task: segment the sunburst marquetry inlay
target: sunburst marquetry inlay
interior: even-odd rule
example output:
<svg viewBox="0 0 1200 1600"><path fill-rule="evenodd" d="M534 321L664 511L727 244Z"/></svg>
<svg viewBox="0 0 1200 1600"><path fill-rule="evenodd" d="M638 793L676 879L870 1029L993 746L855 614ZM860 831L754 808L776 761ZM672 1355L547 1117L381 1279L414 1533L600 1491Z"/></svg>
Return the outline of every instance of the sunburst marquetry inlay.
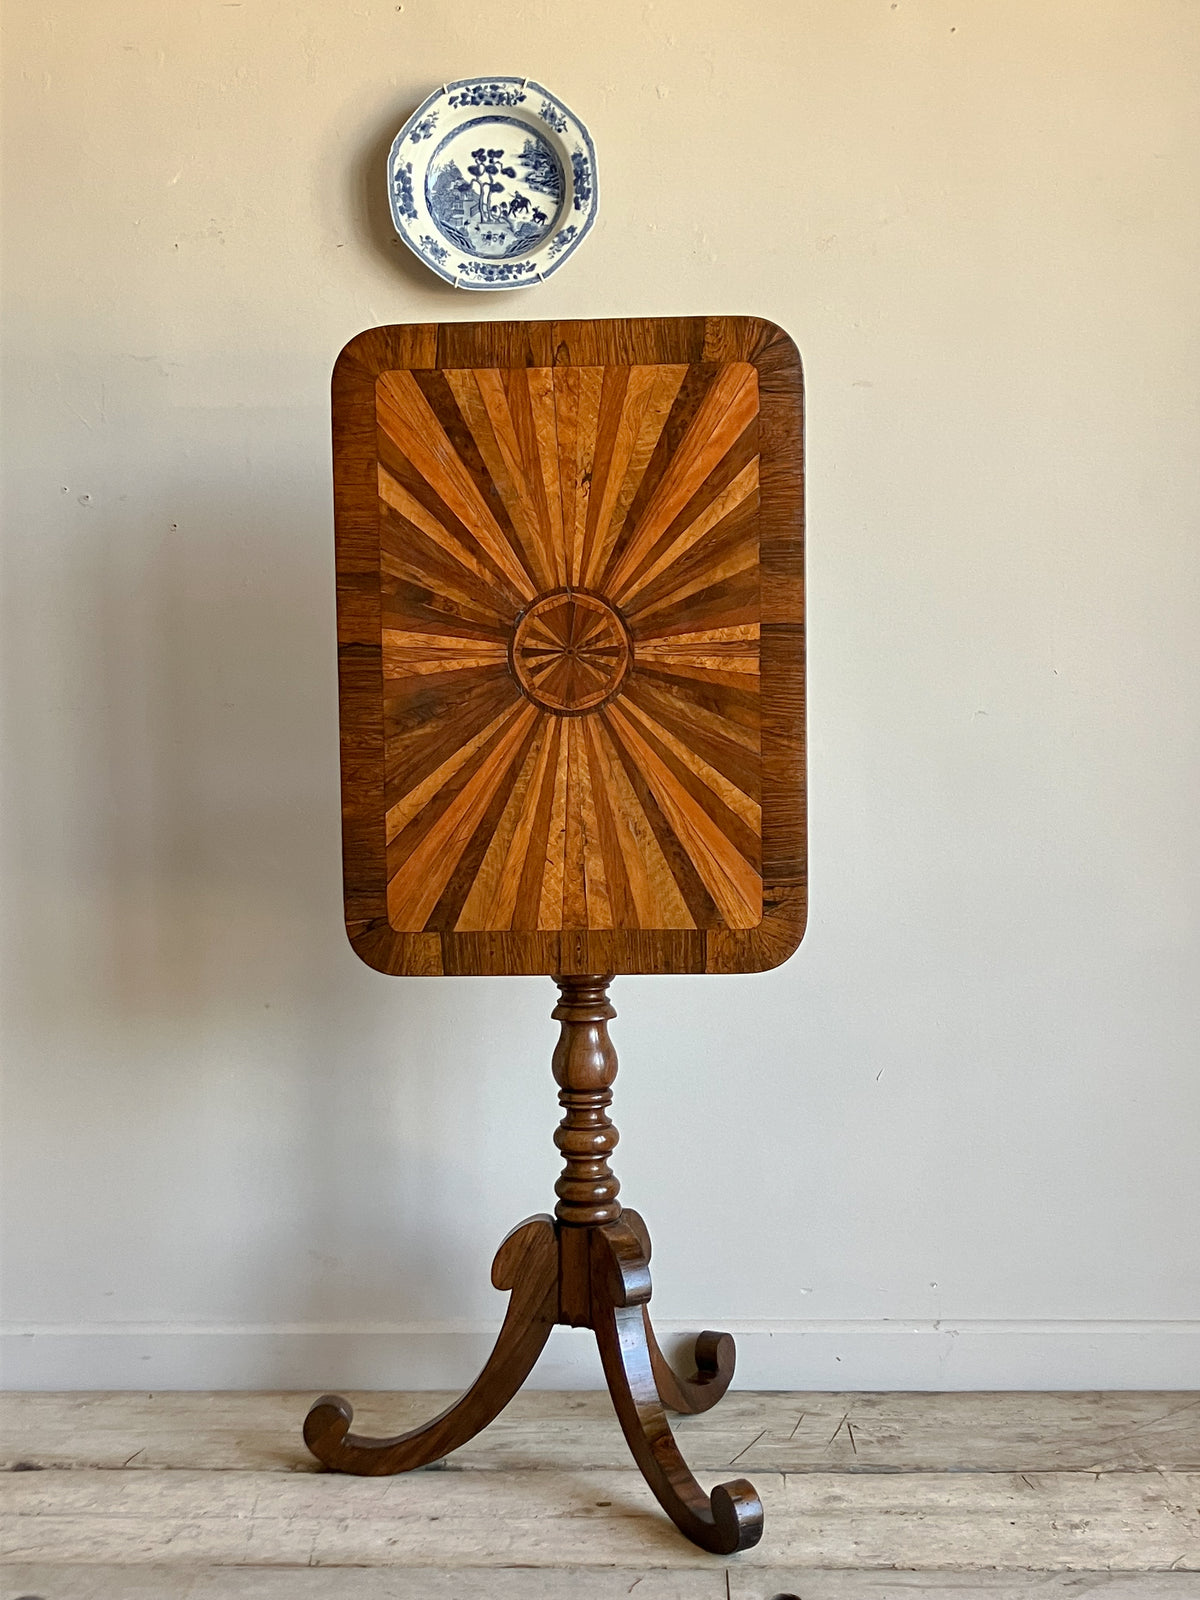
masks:
<svg viewBox="0 0 1200 1600"><path fill-rule="evenodd" d="M763 917L759 671L758 388L755 367L739 362L384 372L376 385L386 756L388 920L396 932L603 929L755 928Z"/></svg>
<svg viewBox="0 0 1200 1600"><path fill-rule="evenodd" d="M633 644L628 629L616 609L601 597L576 590L563 589L537 600L518 617L510 652L514 677L530 700L544 709L560 715L580 715L597 709L618 692L633 660Z"/></svg>

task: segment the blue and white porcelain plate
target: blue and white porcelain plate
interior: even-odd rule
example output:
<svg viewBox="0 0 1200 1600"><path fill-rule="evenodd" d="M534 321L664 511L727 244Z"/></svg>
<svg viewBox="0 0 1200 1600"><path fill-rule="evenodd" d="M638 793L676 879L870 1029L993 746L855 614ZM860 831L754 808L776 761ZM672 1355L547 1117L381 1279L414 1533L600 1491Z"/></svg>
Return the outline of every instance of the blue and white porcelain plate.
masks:
<svg viewBox="0 0 1200 1600"><path fill-rule="evenodd" d="M402 128L391 148L388 165L389 192L393 221L401 238L432 271L449 283L464 289L513 289L544 280L575 252L593 223L598 205L595 154L587 129L557 97L532 80L515 77L456 80L431 94Z"/></svg>

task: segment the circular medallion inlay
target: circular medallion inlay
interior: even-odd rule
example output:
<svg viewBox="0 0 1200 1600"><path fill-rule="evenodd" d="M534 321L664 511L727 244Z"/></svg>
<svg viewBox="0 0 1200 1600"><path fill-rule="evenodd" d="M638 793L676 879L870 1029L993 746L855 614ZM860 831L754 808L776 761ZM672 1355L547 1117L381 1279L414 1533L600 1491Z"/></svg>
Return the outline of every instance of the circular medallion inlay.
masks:
<svg viewBox="0 0 1200 1600"><path fill-rule="evenodd" d="M519 617L510 647L511 668L523 692L537 705L558 715L577 715L596 710L618 692L632 663L632 647L629 632L619 613L605 599L586 591L565 589L537 598Z"/></svg>

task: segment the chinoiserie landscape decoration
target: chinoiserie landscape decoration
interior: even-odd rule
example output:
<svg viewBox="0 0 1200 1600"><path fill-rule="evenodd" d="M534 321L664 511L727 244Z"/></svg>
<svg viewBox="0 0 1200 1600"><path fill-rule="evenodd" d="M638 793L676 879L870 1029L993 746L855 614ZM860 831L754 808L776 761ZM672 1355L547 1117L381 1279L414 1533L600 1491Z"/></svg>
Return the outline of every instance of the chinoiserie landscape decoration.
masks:
<svg viewBox="0 0 1200 1600"><path fill-rule="evenodd" d="M396 232L438 277L462 289L517 288L542 281L566 261L586 236L596 216L598 197L595 151L586 127L554 94L528 78L503 76L458 80L434 91L408 120L393 143L388 160L389 197Z"/></svg>
<svg viewBox="0 0 1200 1600"><path fill-rule="evenodd" d="M624 1437L653 1492L686 1537L720 1554L758 1542L763 1507L744 1478L702 1490L679 1453L664 1411L703 1412L723 1395L734 1370L733 1339L710 1330L697 1337L695 1375L680 1379L663 1358L648 1314L650 1238L638 1213L623 1208L608 1160L618 1136L607 1114L617 1062L607 1031L613 973L756 972L782 963L801 940L806 913L802 379L796 347L775 325L745 316L383 327L357 336L338 358L333 388L345 914L352 946L370 966L394 974L552 974L560 990L553 1069L563 1116L554 1140L564 1159L554 1214L529 1218L500 1245L491 1276L511 1299L492 1357L467 1395L427 1425L391 1439L355 1436L349 1402L325 1395L305 1419L308 1448L329 1468L371 1476L438 1461L489 1423L519 1389L556 1323L593 1329Z"/></svg>

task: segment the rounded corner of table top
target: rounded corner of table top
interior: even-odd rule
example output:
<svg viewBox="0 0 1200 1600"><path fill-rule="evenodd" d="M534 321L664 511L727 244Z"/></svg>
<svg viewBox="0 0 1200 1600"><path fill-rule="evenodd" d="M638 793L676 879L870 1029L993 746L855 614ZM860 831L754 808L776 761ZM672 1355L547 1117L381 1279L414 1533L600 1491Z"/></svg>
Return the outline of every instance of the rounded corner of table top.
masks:
<svg viewBox="0 0 1200 1600"><path fill-rule="evenodd" d="M795 344L776 324L747 316L561 322L417 325L372 329L347 343L333 372L334 459L347 926L353 948L374 969L393 974L765 971L787 959L803 937L805 900L802 381Z"/></svg>

